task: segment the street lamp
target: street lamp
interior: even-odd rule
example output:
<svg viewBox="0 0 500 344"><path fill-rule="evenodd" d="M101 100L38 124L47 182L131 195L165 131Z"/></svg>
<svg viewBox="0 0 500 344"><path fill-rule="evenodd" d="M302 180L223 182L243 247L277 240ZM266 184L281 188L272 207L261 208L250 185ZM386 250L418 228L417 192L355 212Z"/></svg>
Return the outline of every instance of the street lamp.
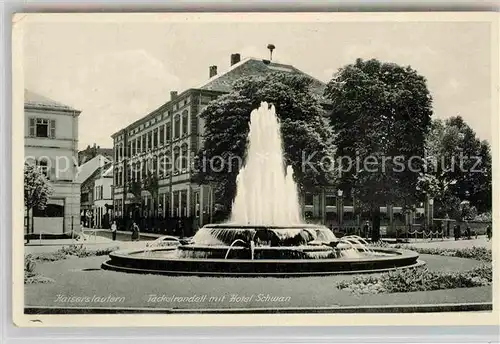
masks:
<svg viewBox="0 0 500 344"><path fill-rule="evenodd" d="M337 204L338 206L337 211L339 226L339 230L342 231L343 223L343 201L342 203L343 190L339 189L337 191Z"/></svg>

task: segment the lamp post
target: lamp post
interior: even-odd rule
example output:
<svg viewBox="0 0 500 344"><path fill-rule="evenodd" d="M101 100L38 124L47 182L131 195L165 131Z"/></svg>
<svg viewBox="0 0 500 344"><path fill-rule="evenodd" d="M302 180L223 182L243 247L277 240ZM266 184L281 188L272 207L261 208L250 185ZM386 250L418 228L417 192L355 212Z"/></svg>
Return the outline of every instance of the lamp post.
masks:
<svg viewBox="0 0 500 344"><path fill-rule="evenodd" d="M428 216L429 228L432 228L433 224L434 205L434 199L432 198L431 197L428 201Z"/></svg>
<svg viewBox="0 0 500 344"><path fill-rule="evenodd" d="M339 230L342 231L343 223L343 190L339 189L337 191L337 203L338 207L337 211L339 226Z"/></svg>

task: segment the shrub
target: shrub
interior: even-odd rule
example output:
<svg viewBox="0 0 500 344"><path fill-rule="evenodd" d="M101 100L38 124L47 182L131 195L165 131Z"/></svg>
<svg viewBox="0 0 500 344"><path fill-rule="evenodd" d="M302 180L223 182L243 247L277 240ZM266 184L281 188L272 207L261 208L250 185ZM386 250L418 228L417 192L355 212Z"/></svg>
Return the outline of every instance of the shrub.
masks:
<svg viewBox="0 0 500 344"><path fill-rule="evenodd" d="M24 263L25 268L24 271L24 284L46 283L53 283L54 281L55 280L39 275L35 270L36 265L35 258L30 254L29 254L25 256Z"/></svg>
<svg viewBox="0 0 500 344"><path fill-rule="evenodd" d="M342 281L337 284L337 288L343 290L352 292L358 294L368 294L405 292L426 291L445 289L462 288L491 285L492 279L492 268L491 264L483 264L467 272L434 272L430 271L425 267L420 267L401 270L396 270L376 276L368 276L356 277L349 281Z"/></svg>
<svg viewBox="0 0 500 344"><path fill-rule="evenodd" d="M35 272L35 267L36 265L35 260L31 254L29 254L25 256L24 263L25 269L24 267L25 279L27 278L25 277L31 277L37 274Z"/></svg>
<svg viewBox="0 0 500 344"><path fill-rule="evenodd" d="M395 248L401 248L411 250L422 254L426 254L446 256L465 258L468 258L486 262L492 262L492 253L491 249L484 247L477 247L453 249L433 248L422 248L416 247L409 245L396 245Z"/></svg>
<svg viewBox="0 0 500 344"><path fill-rule="evenodd" d="M118 249L118 247L104 248L93 250L88 250L85 246L81 245L70 245L68 246L64 246L55 252L45 253L41 253L36 255L32 255L33 261L49 262L61 260L66 259L71 256L81 258L93 256L98 256L107 255L112 252Z"/></svg>

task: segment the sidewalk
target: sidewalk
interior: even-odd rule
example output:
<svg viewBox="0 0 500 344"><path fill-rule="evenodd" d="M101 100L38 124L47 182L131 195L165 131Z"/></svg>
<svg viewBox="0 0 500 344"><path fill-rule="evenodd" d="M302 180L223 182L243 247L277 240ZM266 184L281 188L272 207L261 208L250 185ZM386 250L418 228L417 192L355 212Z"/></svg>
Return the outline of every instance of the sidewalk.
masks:
<svg viewBox="0 0 500 344"><path fill-rule="evenodd" d="M110 229L95 229L96 235L92 234L93 229L86 229L84 233L88 235L88 240L83 241L72 239L54 239L30 240L30 243L25 244L25 254L32 253L41 253L54 252L60 249L61 247L75 244L78 245L83 245L92 250L116 247L120 249L127 249L138 248L146 246L146 243L162 236L161 234L149 233L140 233L140 241L131 241L131 232L125 231L117 231L117 236L116 241L112 241L112 234Z"/></svg>

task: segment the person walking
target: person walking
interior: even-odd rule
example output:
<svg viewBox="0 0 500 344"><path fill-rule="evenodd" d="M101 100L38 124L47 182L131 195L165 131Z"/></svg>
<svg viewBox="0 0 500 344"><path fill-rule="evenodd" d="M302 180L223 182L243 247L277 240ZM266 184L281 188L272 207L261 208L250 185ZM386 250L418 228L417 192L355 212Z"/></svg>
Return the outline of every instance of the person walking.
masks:
<svg viewBox="0 0 500 344"><path fill-rule="evenodd" d="M117 229L116 221L113 221L112 226L111 224L112 240L115 241L116 241Z"/></svg>
<svg viewBox="0 0 500 344"><path fill-rule="evenodd" d="M139 227L135 222L133 222L132 227L132 233L131 237L132 241L139 241L140 232Z"/></svg>
<svg viewBox="0 0 500 344"><path fill-rule="evenodd" d="M486 229L486 233L488 241L490 241L492 237L492 229L491 225L488 225Z"/></svg>
<svg viewBox="0 0 500 344"><path fill-rule="evenodd" d="M370 225L369 227L369 221L366 221L363 227L363 231L362 236L363 238L367 238L367 237L369 233L370 227L369 229Z"/></svg>

